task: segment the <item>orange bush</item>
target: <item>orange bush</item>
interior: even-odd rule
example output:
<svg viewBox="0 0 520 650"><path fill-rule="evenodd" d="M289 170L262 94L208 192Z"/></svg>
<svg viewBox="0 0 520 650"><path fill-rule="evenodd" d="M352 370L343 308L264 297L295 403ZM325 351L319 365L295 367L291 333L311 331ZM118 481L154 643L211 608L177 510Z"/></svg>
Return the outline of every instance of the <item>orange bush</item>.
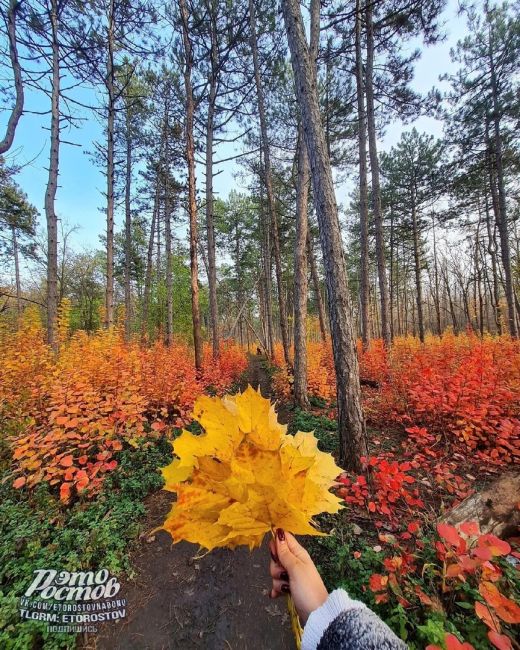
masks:
<svg viewBox="0 0 520 650"><path fill-rule="evenodd" d="M308 389L309 395L322 398L329 401L335 398L336 393L334 369L331 344L319 342L307 342L307 367ZM282 346L277 342L274 352L274 361L278 369L273 378L273 385L276 393L286 399L291 397L293 378L284 362Z"/></svg>
<svg viewBox="0 0 520 650"><path fill-rule="evenodd" d="M358 343L361 377L378 382L379 388L364 390L364 406L367 419L378 426L398 425L425 427L428 433L444 436L446 441L461 443L484 460L512 462L519 456L520 424L520 343L505 336L480 338L472 334L455 335L448 333L441 337L429 336L423 345L415 338L397 338L388 352L380 340L372 341L367 351ZM335 386L331 344L308 343L308 379L309 393L330 400L335 396ZM275 376L275 389L284 397L290 396L292 379L284 364L280 349L274 359L281 369Z"/></svg>
<svg viewBox="0 0 520 650"><path fill-rule="evenodd" d="M37 321L30 314L18 332L0 335L0 415L13 450L14 485L31 487L42 481L59 487L61 500L68 501L72 493L94 493L102 482L104 474L118 466L114 454L126 445L136 446L140 437L154 431L158 433L170 426L180 426L188 421L194 401L204 390L226 391L248 365L244 353L234 343L225 343L218 363L206 358L202 374L198 378L194 368L192 351L183 344L176 344L169 347L159 342L148 348L142 348L136 344L125 344L118 331L101 331L91 336L79 331L67 342L63 343L56 358L43 341L43 333Z"/></svg>

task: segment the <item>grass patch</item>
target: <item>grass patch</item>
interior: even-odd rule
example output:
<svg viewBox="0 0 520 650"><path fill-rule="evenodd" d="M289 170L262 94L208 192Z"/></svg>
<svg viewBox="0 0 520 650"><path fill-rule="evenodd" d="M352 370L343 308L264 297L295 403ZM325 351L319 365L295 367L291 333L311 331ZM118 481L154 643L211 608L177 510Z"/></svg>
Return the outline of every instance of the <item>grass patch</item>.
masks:
<svg viewBox="0 0 520 650"><path fill-rule="evenodd" d="M171 446L164 440L151 439L143 443L139 449L122 451L118 456L118 468L107 476L101 492L95 500L81 500L69 507L64 507L49 490L47 484L41 484L32 493L12 489L7 456L4 455L3 471L0 480L0 649L21 649L42 648L52 650L75 647L75 635L48 633L46 623L21 620L19 614L19 600L31 582L34 570L46 568L73 571L105 568L116 575L125 571L132 575L132 569L129 563L129 548L142 531L141 521L145 513L143 498L163 485L163 480L157 468L171 462Z"/></svg>
<svg viewBox="0 0 520 650"><path fill-rule="evenodd" d="M298 431L305 431L303 432L313 431L318 441L318 448L322 451L337 454L339 441L338 442L337 422L326 417L322 416L318 416L298 408L297 407L294 411L289 428L289 433L294 434Z"/></svg>

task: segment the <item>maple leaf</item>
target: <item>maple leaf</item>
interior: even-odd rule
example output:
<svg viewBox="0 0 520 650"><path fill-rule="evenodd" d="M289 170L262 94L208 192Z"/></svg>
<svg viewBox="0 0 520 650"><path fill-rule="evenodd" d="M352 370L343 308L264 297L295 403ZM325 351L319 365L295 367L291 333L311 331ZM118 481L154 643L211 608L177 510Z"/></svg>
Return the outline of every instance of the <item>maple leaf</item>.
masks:
<svg viewBox="0 0 520 650"><path fill-rule="evenodd" d="M161 528L169 532L175 542L184 540L201 545L209 550L221 546L233 548L239 545L259 546L265 534L278 527L296 534L322 535L313 525L313 517L321 512L336 513L342 501L328 490L341 472L331 455L319 451L313 433L298 432L293 436L286 433L287 427L278 422L274 406L250 385L243 393L222 398L203 396L198 398L194 406L193 416L205 432L196 436L186 430L172 445L176 457L170 465L162 469L166 490L177 492L177 499Z"/></svg>

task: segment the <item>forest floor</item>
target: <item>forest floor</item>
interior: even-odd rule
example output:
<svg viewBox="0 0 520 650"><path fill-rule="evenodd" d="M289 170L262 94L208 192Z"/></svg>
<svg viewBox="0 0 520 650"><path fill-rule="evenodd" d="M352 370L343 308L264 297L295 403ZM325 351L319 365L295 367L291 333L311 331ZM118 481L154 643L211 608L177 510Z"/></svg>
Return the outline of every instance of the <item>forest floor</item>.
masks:
<svg viewBox="0 0 520 650"><path fill-rule="evenodd" d="M107 626L98 635L89 638L85 647L90 649L163 650L204 648L208 650L284 650L295 647L285 600L269 601L268 550L266 544L252 552L242 547L236 550L217 549L205 555L198 555L198 546L184 542L173 545L167 532L161 531L152 535L143 535L141 544L133 553L131 560L136 572L135 579L123 581L120 596L127 599L127 617L120 623ZM147 516L144 528L150 531L162 523L171 506L173 494L159 490L146 499ZM271 394L270 379L264 365L264 357L251 355L245 382L260 390L265 397ZM280 419L284 423L284 413L279 413Z"/></svg>

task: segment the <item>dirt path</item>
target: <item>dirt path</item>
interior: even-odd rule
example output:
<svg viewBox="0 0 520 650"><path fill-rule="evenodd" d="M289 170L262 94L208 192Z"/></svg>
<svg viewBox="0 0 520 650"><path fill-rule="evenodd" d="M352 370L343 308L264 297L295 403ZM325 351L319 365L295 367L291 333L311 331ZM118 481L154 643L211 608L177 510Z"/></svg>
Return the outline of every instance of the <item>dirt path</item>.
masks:
<svg viewBox="0 0 520 650"><path fill-rule="evenodd" d="M128 600L127 617L123 622L110 624L101 629L99 635L90 640L90 647L106 650L188 650L199 648L210 650L292 650L295 646L291 630L285 600L271 601L268 597L268 552L265 546L250 553L245 547L236 550L218 549L199 559L195 559L199 547L183 542L173 546L167 533L159 532L149 541L144 540L133 556L133 565L136 570L135 580L123 583L120 595ZM147 529L151 530L163 520L171 505L172 495L162 491L150 496L147 502ZM259 386L264 397L270 394L270 381L262 365L263 357L251 356L247 380L255 387Z"/></svg>

